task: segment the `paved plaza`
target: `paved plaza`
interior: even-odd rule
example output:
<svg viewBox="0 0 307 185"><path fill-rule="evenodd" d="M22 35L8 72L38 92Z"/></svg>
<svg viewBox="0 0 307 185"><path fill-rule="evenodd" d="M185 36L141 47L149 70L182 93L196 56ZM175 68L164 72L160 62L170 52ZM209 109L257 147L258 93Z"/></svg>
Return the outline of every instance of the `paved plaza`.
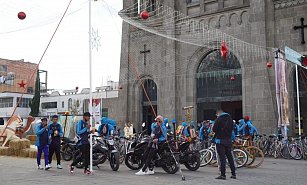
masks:
<svg viewBox="0 0 307 185"><path fill-rule="evenodd" d="M238 179L234 180L229 178L225 181L214 179L217 175L217 167L204 167L195 172L188 171L183 167L183 172L186 177L186 181L181 181L180 173L173 175L166 174L161 168L156 168L156 174L151 176L138 176L134 175L135 172L128 169L125 165L121 165L118 172L113 172L108 163L103 164L99 169L95 168L94 175L90 176L84 175L80 169L76 169L74 174L72 176L68 171L67 165L70 163L63 162L64 169L60 170L53 168L48 171L41 170L37 170L35 159L24 158L8 157L0 156L0 165L1 185L15 185L54 184L76 185L95 184L100 184L107 185L111 184L120 185L139 185L137 184L152 185L156 184L160 185L164 184L171 185L191 184L196 185L200 184L209 185L225 184L230 185L234 184L239 185L246 185L250 184L265 185L271 184L278 185L299 185L306 184L307 180L307 161L301 161L277 159L266 159L261 167L254 169L243 168L238 170L237 175ZM231 174L227 174L228 178Z"/></svg>

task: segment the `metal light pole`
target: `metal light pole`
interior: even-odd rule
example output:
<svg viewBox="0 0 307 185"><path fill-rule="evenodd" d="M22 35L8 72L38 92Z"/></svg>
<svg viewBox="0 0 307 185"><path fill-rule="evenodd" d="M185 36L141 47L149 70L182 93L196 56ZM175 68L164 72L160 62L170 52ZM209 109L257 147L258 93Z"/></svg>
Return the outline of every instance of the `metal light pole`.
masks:
<svg viewBox="0 0 307 185"><path fill-rule="evenodd" d="M89 74L90 88L89 97L90 101L89 106L89 110L90 114L92 114L92 49L91 42L92 38L91 27L92 27L91 22L91 1L93 0L89 0ZM92 156L93 152L92 143L92 133L90 133L90 170L92 173L93 169L93 163ZM93 120L92 116L90 116L90 131L92 131L92 129L93 123L92 125Z"/></svg>

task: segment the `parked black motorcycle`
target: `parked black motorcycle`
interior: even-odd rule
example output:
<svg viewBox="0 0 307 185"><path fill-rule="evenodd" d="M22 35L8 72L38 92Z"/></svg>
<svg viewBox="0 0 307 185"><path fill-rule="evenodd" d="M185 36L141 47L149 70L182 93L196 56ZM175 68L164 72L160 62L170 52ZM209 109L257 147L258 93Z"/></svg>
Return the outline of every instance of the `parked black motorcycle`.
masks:
<svg viewBox="0 0 307 185"><path fill-rule="evenodd" d="M97 166L99 169L99 165L102 164L108 159L110 163L110 165L113 171L117 171L119 168L119 154L114 144L114 140L111 138L102 140L99 136L93 136L95 139L95 141L93 145L93 153L92 158L93 166ZM83 162L79 162L76 166L78 168L82 168L84 167ZM81 155L81 151L77 151L79 152L76 152L75 157L76 157L79 155Z"/></svg>
<svg viewBox="0 0 307 185"><path fill-rule="evenodd" d="M166 142L160 145L156 156L153 158L152 163L157 167L162 167L164 171L170 174L174 174L178 171L179 167L180 166L177 166L176 162L167 143ZM141 169L144 163L144 156L143 156L145 152L151 144L152 140L151 138L144 138L141 142L136 145L134 149L127 154L125 159L125 163L127 167L133 170L136 170ZM178 157L177 161L178 159L179 161L178 153L173 154Z"/></svg>
<svg viewBox="0 0 307 185"><path fill-rule="evenodd" d="M69 138L64 137L63 139L62 137L61 146L61 156L63 160L68 161L72 160L77 150L76 144L74 140L70 140Z"/></svg>
<svg viewBox="0 0 307 185"><path fill-rule="evenodd" d="M179 150L179 162L180 164L184 164L186 168L192 171L196 171L200 166L200 155L198 150L191 150L190 147L191 142L184 142L180 144L179 147L178 152Z"/></svg>

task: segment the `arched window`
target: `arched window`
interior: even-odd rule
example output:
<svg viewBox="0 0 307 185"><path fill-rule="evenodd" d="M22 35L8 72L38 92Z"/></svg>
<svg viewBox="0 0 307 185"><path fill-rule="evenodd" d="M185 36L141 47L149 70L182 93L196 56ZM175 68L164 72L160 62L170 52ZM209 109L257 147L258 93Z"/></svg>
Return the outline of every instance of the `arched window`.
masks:
<svg viewBox="0 0 307 185"><path fill-rule="evenodd" d="M143 89L144 88L141 88L142 92L142 106L143 118L143 122L145 122L148 133L149 135L151 132L151 124L154 120L155 116L153 110L157 113L157 87L156 83L152 80L151 79L147 79L143 82L145 90L148 96L148 98L147 97ZM151 101L152 105L152 107L150 104ZM149 97L150 101L150 102L148 100Z"/></svg>
<svg viewBox="0 0 307 185"><path fill-rule="evenodd" d="M72 99L70 97L68 100L68 111L71 111L72 109Z"/></svg>
<svg viewBox="0 0 307 185"><path fill-rule="evenodd" d="M229 52L228 53L226 59L221 56L220 50L213 50L202 59L197 69L196 77L197 93L198 121L202 121L205 119L215 119L215 111L221 108L225 111L231 113L234 119L242 118L242 72L241 67L239 61L236 56Z"/></svg>
<svg viewBox="0 0 307 185"><path fill-rule="evenodd" d="M242 94L242 73L240 64L237 58L233 54L229 52L226 59L222 58L219 50L214 50L204 57L199 66L197 70L196 79L197 77L197 98L207 98L208 101L212 101L209 97L220 97L237 96ZM198 101L204 101L203 99Z"/></svg>
<svg viewBox="0 0 307 185"><path fill-rule="evenodd" d="M144 86L148 96L151 102L152 101L157 101L157 88L156 84L153 80L147 79L144 82ZM143 90L143 102L149 101L148 100Z"/></svg>

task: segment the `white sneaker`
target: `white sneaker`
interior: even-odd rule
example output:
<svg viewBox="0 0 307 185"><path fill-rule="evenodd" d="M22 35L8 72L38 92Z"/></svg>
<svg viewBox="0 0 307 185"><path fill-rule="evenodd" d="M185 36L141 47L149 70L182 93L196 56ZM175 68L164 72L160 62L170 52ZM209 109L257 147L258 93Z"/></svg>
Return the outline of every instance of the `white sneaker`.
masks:
<svg viewBox="0 0 307 185"><path fill-rule="evenodd" d="M62 169L61 165L58 164L57 167L57 169Z"/></svg>
<svg viewBox="0 0 307 185"><path fill-rule="evenodd" d="M144 172L143 173L142 168L139 172L135 173L135 175L142 176L146 175L146 172Z"/></svg>
<svg viewBox="0 0 307 185"><path fill-rule="evenodd" d="M51 164L46 165L50 168L52 168Z"/></svg>
<svg viewBox="0 0 307 185"><path fill-rule="evenodd" d="M49 170L50 168L49 164L48 166L47 164L45 167L45 170Z"/></svg>
<svg viewBox="0 0 307 185"><path fill-rule="evenodd" d="M147 175L154 175L155 171L154 173L154 170L148 170L144 173Z"/></svg>
<svg viewBox="0 0 307 185"><path fill-rule="evenodd" d="M38 169L41 170L45 169L40 165L38 165Z"/></svg>

